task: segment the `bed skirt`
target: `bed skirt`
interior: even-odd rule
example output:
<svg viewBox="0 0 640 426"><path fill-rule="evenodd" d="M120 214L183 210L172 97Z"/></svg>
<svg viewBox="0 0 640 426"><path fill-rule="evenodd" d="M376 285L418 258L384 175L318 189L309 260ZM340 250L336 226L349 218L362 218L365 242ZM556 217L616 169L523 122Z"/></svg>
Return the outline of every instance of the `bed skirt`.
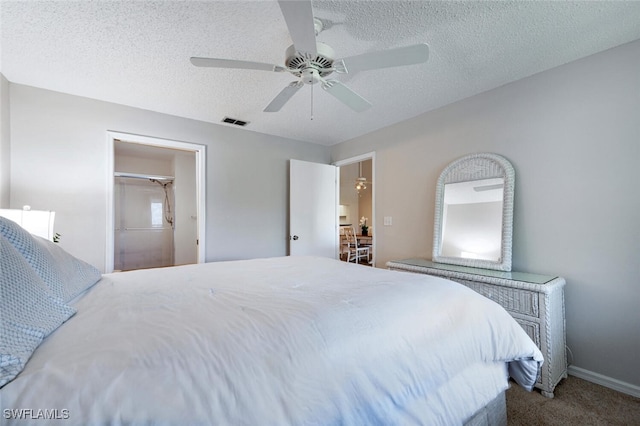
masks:
<svg viewBox="0 0 640 426"><path fill-rule="evenodd" d="M505 392L502 392L493 400L473 415L469 420L464 423L465 426L507 426L507 422L506 399Z"/></svg>

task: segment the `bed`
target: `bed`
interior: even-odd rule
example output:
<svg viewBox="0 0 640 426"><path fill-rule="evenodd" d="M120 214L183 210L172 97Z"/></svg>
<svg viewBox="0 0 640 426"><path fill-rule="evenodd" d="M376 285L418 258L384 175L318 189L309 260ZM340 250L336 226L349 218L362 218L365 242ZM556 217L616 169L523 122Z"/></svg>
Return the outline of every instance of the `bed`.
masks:
<svg viewBox="0 0 640 426"><path fill-rule="evenodd" d="M460 284L436 277L377 269L323 258L289 257L220 262L99 275L96 269L75 258L51 242L29 235L10 221L0 218L2 307L0 349L0 403L5 424L46 424L83 425L121 424L126 425L237 425L414 424L437 425L474 424L506 424L504 396L509 376L530 391L543 359L537 347L503 308ZM15 347L24 339L29 347ZM21 294L25 287L30 288L28 297Z"/></svg>

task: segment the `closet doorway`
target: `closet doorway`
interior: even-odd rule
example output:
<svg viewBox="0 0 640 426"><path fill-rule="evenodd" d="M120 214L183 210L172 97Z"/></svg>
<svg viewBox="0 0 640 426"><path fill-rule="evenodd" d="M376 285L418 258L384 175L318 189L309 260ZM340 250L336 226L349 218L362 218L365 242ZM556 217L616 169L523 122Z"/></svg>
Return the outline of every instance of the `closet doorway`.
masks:
<svg viewBox="0 0 640 426"><path fill-rule="evenodd" d="M204 146L152 138L109 132L111 168L109 191L108 222L107 255L106 272L162 267L204 262L204 240Z"/></svg>
<svg viewBox="0 0 640 426"><path fill-rule="evenodd" d="M341 235L344 227L353 227L357 236L359 245L369 246L370 258L368 264L375 266L376 252L375 223L375 151L333 163L340 169L339 198L338 212ZM341 242L344 236L340 235Z"/></svg>

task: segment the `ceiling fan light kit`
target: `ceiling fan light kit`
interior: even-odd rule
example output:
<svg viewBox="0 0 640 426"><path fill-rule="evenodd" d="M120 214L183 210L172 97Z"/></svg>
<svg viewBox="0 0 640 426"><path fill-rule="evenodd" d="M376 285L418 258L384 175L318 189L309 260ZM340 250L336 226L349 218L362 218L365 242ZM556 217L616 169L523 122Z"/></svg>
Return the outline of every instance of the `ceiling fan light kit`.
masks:
<svg viewBox="0 0 640 426"><path fill-rule="evenodd" d="M366 184L369 183L369 184L372 182L367 181L367 177L363 177L362 170L362 162L363 161L359 162L359 176L355 181L355 188L358 193L362 190L368 189Z"/></svg>
<svg viewBox="0 0 640 426"><path fill-rule="evenodd" d="M290 73L299 79L289 84L276 96L264 110L264 112L278 112L304 84L313 85L320 82L323 89L345 105L357 112L362 112L373 106L368 101L338 81L324 79L334 72L339 73L352 73L369 70L423 63L427 61L429 52L428 44L419 44L375 52L371 52L336 60L333 48L316 40L316 36L323 30L323 21L313 17L311 1L295 1L279 0L278 2L294 44L286 49L284 66L241 60L191 57L191 64L201 67L228 68Z"/></svg>

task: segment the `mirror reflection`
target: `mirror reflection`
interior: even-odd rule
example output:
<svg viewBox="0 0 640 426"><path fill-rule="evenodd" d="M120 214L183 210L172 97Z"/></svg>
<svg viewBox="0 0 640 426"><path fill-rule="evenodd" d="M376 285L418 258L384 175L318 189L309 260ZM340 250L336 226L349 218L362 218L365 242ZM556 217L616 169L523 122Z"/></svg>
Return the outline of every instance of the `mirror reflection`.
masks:
<svg viewBox="0 0 640 426"><path fill-rule="evenodd" d="M502 244L504 178L485 179L445 184L442 217L441 256L468 259L477 259L493 261L500 261Z"/></svg>

